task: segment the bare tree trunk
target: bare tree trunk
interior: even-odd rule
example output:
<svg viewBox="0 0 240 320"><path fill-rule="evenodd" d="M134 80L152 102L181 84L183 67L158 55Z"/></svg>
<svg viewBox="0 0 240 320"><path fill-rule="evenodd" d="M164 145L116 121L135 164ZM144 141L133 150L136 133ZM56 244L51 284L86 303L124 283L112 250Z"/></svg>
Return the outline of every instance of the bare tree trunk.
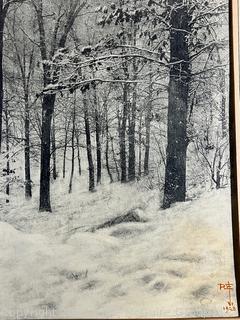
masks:
<svg viewBox="0 0 240 320"><path fill-rule="evenodd" d="M97 156L97 184L99 184L101 183L102 173L102 162L101 147L101 143L100 139L101 135L101 126L100 122L99 113L96 107L95 111L95 115L96 129L96 138Z"/></svg>
<svg viewBox="0 0 240 320"><path fill-rule="evenodd" d="M89 169L88 167L89 173L89 191L94 192L95 190L95 186L94 167L92 154L91 137L90 125L89 116L87 102L85 97L83 98L84 110L85 129L86 137L87 154Z"/></svg>
<svg viewBox="0 0 240 320"><path fill-rule="evenodd" d="M221 108L221 113L222 131L222 136L224 139L227 135L227 126L226 109L226 85L225 74L225 70L221 70L220 73L220 88L222 97Z"/></svg>
<svg viewBox="0 0 240 320"><path fill-rule="evenodd" d="M4 12L4 9L3 0L0 0L0 151L1 153L2 139L2 127L3 109L4 90L3 87L3 47L4 41L3 43L4 35L4 26L6 14L6 12Z"/></svg>
<svg viewBox="0 0 240 320"><path fill-rule="evenodd" d="M126 160L127 162L126 155L126 129L127 125L128 105L128 85L126 84L124 84L123 93L123 112L120 130L120 152L121 172L121 181L122 183L126 183L127 181L127 173Z"/></svg>
<svg viewBox="0 0 240 320"><path fill-rule="evenodd" d="M66 175L66 161L67 145L67 134L66 132L65 139L64 147L63 160L63 179L65 179Z"/></svg>
<svg viewBox="0 0 240 320"><path fill-rule="evenodd" d="M69 124L70 126L71 118L70 120L66 120L65 127L65 135L64 144L63 161L63 179L65 179L66 175L66 158L67 150L68 136Z"/></svg>
<svg viewBox="0 0 240 320"><path fill-rule="evenodd" d="M119 169L119 165L121 170L121 118L120 111L119 107L117 111L118 129L118 135L120 148L120 161L118 161L118 157L117 159L114 146L114 136L113 138L110 134L111 146L113 158L115 165L118 181L121 181L121 174Z"/></svg>
<svg viewBox="0 0 240 320"><path fill-rule="evenodd" d="M138 176L141 177L142 173L142 113L140 114L139 129L139 138L138 136L139 142L139 151L138 168Z"/></svg>
<svg viewBox="0 0 240 320"><path fill-rule="evenodd" d="M83 175L82 174L81 161L80 148L79 133L80 132L76 132L76 136L77 150L78 166L79 176Z"/></svg>
<svg viewBox="0 0 240 320"><path fill-rule="evenodd" d="M74 102L72 118L72 141L71 145L72 151L71 170L70 180L69 187L69 194L72 193L72 187L74 174L75 166L75 128L76 110L76 94L75 92Z"/></svg>
<svg viewBox="0 0 240 320"><path fill-rule="evenodd" d="M26 50L27 44L23 40L23 48L21 51L17 44L18 42L16 38L16 22L14 18L14 20L12 29L13 33L13 39L12 39L15 50L15 54L17 58L18 66L20 70L21 78L22 82L22 86L24 94L24 140L25 144L24 148L25 162L25 198L29 200L32 196L32 189L31 172L30 157L31 153L30 146L30 107L29 102L30 90L30 86L31 80L34 72L35 58L34 48L33 46L28 60Z"/></svg>
<svg viewBox="0 0 240 320"><path fill-rule="evenodd" d="M63 28L60 28L60 22L62 17L62 13L59 13L54 28L55 35L52 40L50 52L48 54L48 49L46 37L43 0L35 2L33 0L32 4L35 8L39 31L39 45L42 62L51 59L54 55L57 49L64 48L67 40L67 38L80 11L85 7L86 3L85 1L79 3L78 0L73 1L72 0L68 11L66 11L65 22ZM56 96L55 94L47 94L43 96L42 109L42 124L41 163L40 186L40 202L39 211L47 211L51 212L50 193L50 158L51 154L50 149L51 124ZM43 78L45 87L50 84L55 84L59 79L58 67L51 71L51 67L43 62Z"/></svg>
<svg viewBox="0 0 240 320"><path fill-rule="evenodd" d="M2 136L2 127L3 119L4 101L4 97L3 78L3 55L4 37L4 33L5 21L9 8L15 3L23 3L25 0L12 1L8 0L9 1L0 0L0 152L1 154L2 141L3 137Z"/></svg>
<svg viewBox="0 0 240 320"><path fill-rule="evenodd" d="M147 109L145 120L146 135L145 146L144 166L144 174L146 177L149 173L149 164L150 150L151 132L152 111L152 105L153 93L152 78L152 74L150 71L150 77L149 92L149 96L148 100Z"/></svg>
<svg viewBox="0 0 240 320"><path fill-rule="evenodd" d="M226 109L226 72L224 69L220 69L219 72L219 87L221 94L222 99L221 104L221 110L220 114L222 127L222 138L224 139L227 135L227 128ZM221 64L222 64L221 57L218 49L218 63Z"/></svg>
<svg viewBox="0 0 240 320"><path fill-rule="evenodd" d="M222 125L222 135L224 139L227 135L227 130L228 132L227 128L226 113L226 100L225 85L225 81L223 81L223 85L222 90L223 88L222 95L222 102L221 109Z"/></svg>
<svg viewBox="0 0 240 320"><path fill-rule="evenodd" d="M135 181L136 175L136 165L135 144L135 136L136 122L137 100L137 84L134 84L133 86L132 103L130 104L129 117L129 128L128 132L129 136L128 135L129 141L129 149L128 168L128 178L130 182ZM134 57L133 62L133 80L136 81L137 79L137 75L138 67L136 59ZM136 46L137 30L136 26L134 23L130 23L132 24L131 26L133 30L133 45ZM134 7L136 11L136 0L134 0Z"/></svg>
<svg viewBox="0 0 240 320"><path fill-rule="evenodd" d="M111 144L112 153L113 159L114 162L117 175L117 178L119 182L121 179L121 177L118 165L119 165L118 162L115 152L114 145L114 141L113 137L110 136Z"/></svg>
<svg viewBox="0 0 240 320"><path fill-rule="evenodd" d="M129 181L135 181L135 175L136 177L135 168L136 163L135 146L135 138L136 118L136 98L137 100L136 86L135 86L133 94L133 98L131 106L131 109L129 113L129 128L128 132L129 136L129 144L128 173L128 177Z"/></svg>
<svg viewBox="0 0 240 320"><path fill-rule="evenodd" d="M222 164L220 152L219 150L219 160L217 168L216 177L216 189L220 189L221 187L221 179L222 181L221 176L221 168Z"/></svg>
<svg viewBox="0 0 240 320"><path fill-rule="evenodd" d="M149 173L149 166L150 148L150 142L151 132L150 134L151 128L151 122L149 112L148 115L146 117L145 123L146 129L146 133L145 148L144 165L144 174L146 177Z"/></svg>
<svg viewBox="0 0 240 320"><path fill-rule="evenodd" d="M53 179L56 180L58 176L57 173L57 168L56 161L57 163L56 156L56 146L55 129L55 117L53 116L52 133L52 151L53 167Z"/></svg>
<svg viewBox="0 0 240 320"><path fill-rule="evenodd" d="M10 159L9 161L10 157L9 151L10 153L9 140L9 115L7 105L6 103L5 108L5 115L6 121L5 119L6 131L6 160L7 158L6 169L7 180L6 187L6 193L9 197L10 193Z"/></svg>
<svg viewBox="0 0 240 320"><path fill-rule="evenodd" d="M172 203L185 201L186 195L186 161L188 141L187 136L187 122L190 68L188 41L187 35L190 31L189 22L190 22L190 18L187 6L183 0L168 0L169 4L173 7L171 14L170 24L172 27L170 31L170 61L173 65L170 69L169 97L168 114L168 132L167 153L165 177L165 186L164 193L163 208L168 208Z"/></svg>
<svg viewBox="0 0 240 320"><path fill-rule="evenodd" d="M0 11L0 151L1 153L2 139L2 125L3 107L4 92L3 87L3 26L2 15ZM0 0L0 5L1 7L2 0Z"/></svg>
<svg viewBox="0 0 240 320"><path fill-rule="evenodd" d="M31 175L30 156L30 117L29 102L29 98L28 93L25 93L25 146L24 150L25 156L25 195L26 199L28 199L32 197L32 186Z"/></svg>
<svg viewBox="0 0 240 320"><path fill-rule="evenodd" d="M55 94L51 95L47 94L49 95L44 95L42 105L42 122L41 145L41 162L40 185L40 202L39 211L45 211L52 212L50 201L50 169L51 143L50 139L51 133L51 125L52 117L54 110L55 98Z"/></svg>
<svg viewBox="0 0 240 320"><path fill-rule="evenodd" d="M113 183L113 178L110 167L109 162L109 133L108 118L106 114L106 148L105 152L106 164L107 171L110 179L110 183Z"/></svg>

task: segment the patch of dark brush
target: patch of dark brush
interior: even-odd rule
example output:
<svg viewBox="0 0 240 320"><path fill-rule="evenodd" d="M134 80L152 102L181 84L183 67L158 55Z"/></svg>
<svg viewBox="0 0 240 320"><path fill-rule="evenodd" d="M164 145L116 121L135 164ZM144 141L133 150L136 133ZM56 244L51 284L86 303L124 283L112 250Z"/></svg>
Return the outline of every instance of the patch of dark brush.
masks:
<svg viewBox="0 0 240 320"><path fill-rule="evenodd" d="M77 272L66 270L62 270L60 273L60 275L64 276L67 280L73 280L75 281L85 279L88 277L88 270L84 271Z"/></svg>
<svg viewBox="0 0 240 320"><path fill-rule="evenodd" d="M172 261L186 262L193 263L200 263L202 259L201 257L188 255L186 254L181 254L183 255L169 256L165 256L164 259Z"/></svg>
<svg viewBox="0 0 240 320"><path fill-rule="evenodd" d="M120 215L109 220L100 225L95 227L88 231L94 232L101 229L110 228L110 227L124 223L129 223L133 222L138 223L146 223L147 221L139 216L136 210L137 209L133 209L129 211L126 214Z"/></svg>
<svg viewBox="0 0 240 320"><path fill-rule="evenodd" d="M86 283L81 287L83 291L84 290L91 290L95 289L98 283L98 281L94 280L92 280Z"/></svg>
<svg viewBox="0 0 240 320"><path fill-rule="evenodd" d="M193 291L192 290L192 295L195 296L193 297L198 299L209 295L211 287L207 285L203 285L201 286L197 289Z"/></svg>
<svg viewBox="0 0 240 320"><path fill-rule="evenodd" d="M117 285L111 288L108 296L111 297L119 297L127 295L126 294L126 292L122 287L120 283L119 285Z"/></svg>
<svg viewBox="0 0 240 320"><path fill-rule="evenodd" d="M144 275L141 279L145 284L149 284L156 276L156 274L147 274L149 275Z"/></svg>
<svg viewBox="0 0 240 320"><path fill-rule="evenodd" d="M49 310L50 312L50 310L55 311L57 310L57 306L56 303L52 302L46 302L48 303L43 303L39 305L40 308L45 310Z"/></svg>
<svg viewBox="0 0 240 320"><path fill-rule="evenodd" d="M168 290L168 286L165 282L161 281L157 281L153 284L152 289L159 292L166 292Z"/></svg>
<svg viewBox="0 0 240 320"><path fill-rule="evenodd" d="M186 277L185 274L180 271L176 270L169 270L166 272L170 275L172 275L178 278L185 278Z"/></svg>
<svg viewBox="0 0 240 320"><path fill-rule="evenodd" d="M130 237L134 236L133 237L138 235L142 233L143 233L143 231L139 229L133 229L132 227L132 229L121 227L123 228L120 228L116 230L114 230L111 234L111 236L113 236L117 238L123 238Z"/></svg>

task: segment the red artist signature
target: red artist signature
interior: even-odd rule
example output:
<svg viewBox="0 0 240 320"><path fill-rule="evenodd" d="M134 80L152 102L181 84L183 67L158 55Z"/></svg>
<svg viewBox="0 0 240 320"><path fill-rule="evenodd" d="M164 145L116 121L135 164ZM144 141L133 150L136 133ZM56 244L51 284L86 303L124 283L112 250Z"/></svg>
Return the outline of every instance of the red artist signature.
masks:
<svg viewBox="0 0 240 320"><path fill-rule="evenodd" d="M226 313L231 312L235 312L237 309L232 299L232 292L234 288L234 286L232 282L231 284L229 280L227 283L222 283L218 284L220 291L227 291L228 293L228 299L223 307L223 309Z"/></svg>

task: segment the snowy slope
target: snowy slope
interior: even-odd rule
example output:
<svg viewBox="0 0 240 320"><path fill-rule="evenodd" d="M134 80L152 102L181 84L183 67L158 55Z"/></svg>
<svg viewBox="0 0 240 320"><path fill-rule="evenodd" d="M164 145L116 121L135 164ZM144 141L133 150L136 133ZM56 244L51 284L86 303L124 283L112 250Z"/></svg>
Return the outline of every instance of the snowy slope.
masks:
<svg viewBox="0 0 240 320"><path fill-rule="evenodd" d="M223 308L227 300L227 294L219 291L218 286L220 282L234 281L232 263L231 236L231 219L230 196L228 189L206 193L200 199L177 205L166 211L159 210L159 192L143 190L139 185L125 186L117 184L101 186L97 193L91 194L85 191L77 190L71 195L66 195L61 180L53 193L55 213L51 215L37 213L37 198L27 204L20 199L7 210L0 225L0 319L32 318L73 318L166 317L233 316L237 313L225 313ZM90 228L133 208L142 217L149 221L145 223L127 223L90 233Z"/></svg>

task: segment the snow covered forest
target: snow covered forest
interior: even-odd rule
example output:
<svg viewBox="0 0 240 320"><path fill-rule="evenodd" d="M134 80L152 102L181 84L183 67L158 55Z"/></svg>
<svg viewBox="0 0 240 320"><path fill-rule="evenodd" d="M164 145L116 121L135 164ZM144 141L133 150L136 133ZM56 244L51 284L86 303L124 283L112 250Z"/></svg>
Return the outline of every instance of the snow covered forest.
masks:
<svg viewBox="0 0 240 320"><path fill-rule="evenodd" d="M0 0L0 287L0 319L75 318L104 318L233 316L237 314L234 293L232 310L225 310L227 298L217 289L220 282L235 281L232 250L229 125L229 2L223 0Z"/></svg>

